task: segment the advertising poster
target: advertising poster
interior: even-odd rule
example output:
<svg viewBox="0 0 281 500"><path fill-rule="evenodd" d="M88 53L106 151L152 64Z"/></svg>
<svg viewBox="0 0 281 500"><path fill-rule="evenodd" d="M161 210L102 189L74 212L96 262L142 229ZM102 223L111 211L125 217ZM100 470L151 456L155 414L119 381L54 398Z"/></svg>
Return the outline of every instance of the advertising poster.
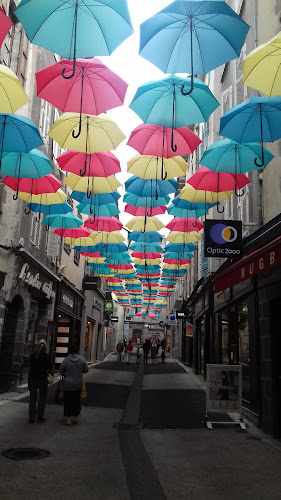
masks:
<svg viewBox="0 0 281 500"><path fill-rule="evenodd" d="M223 220L216 220L206 219L204 225L204 243L205 257L211 258L222 257L228 258L229 257L240 257L241 253L242 237L242 221Z"/></svg>
<svg viewBox="0 0 281 500"><path fill-rule="evenodd" d="M206 409L207 413L212 411L217 412L233 412L242 413L242 365L207 365L207 381L206 404Z"/></svg>

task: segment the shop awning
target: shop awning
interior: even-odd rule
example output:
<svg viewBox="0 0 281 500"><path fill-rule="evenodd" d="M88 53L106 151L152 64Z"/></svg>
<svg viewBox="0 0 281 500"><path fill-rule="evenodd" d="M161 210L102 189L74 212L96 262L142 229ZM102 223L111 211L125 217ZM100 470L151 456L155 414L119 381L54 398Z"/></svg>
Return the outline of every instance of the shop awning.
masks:
<svg viewBox="0 0 281 500"><path fill-rule="evenodd" d="M281 236L275 239L275 240L253 252L234 264L230 267L219 274L213 279L214 292L217 293L254 276L262 273L276 266L281 264Z"/></svg>

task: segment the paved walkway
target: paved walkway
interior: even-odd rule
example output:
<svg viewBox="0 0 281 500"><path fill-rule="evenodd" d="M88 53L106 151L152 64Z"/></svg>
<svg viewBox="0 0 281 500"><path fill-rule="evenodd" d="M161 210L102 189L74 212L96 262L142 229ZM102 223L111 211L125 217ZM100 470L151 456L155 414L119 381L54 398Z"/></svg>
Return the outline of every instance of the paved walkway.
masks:
<svg viewBox="0 0 281 500"><path fill-rule="evenodd" d="M1 395L0 408L0 451L17 447L30 447L46 449L51 453L47 459L29 461L13 461L0 455L0 500L54 500L76 499L115 500L159 500L281 500L281 445L254 428L244 431L236 427L218 427L211 431L202 426L205 407L204 382L189 369L169 357L164 363L137 365L133 355L130 365L118 362L115 353L101 363L94 366L86 376L88 397L84 402L78 426L65 427L62 423L63 407L54 403L54 386L50 388L46 410L47 423L30 425L28 421L28 394L19 395L14 399L14 393Z"/></svg>

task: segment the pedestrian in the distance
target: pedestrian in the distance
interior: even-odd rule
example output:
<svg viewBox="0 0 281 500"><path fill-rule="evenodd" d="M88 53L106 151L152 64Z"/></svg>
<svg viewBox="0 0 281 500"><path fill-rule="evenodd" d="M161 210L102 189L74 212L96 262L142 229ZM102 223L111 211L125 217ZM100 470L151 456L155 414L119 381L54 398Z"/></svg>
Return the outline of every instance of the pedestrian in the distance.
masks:
<svg viewBox="0 0 281 500"><path fill-rule="evenodd" d="M154 345L152 345L151 350L151 357L152 363L156 363L157 349L158 348Z"/></svg>
<svg viewBox="0 0 281 500"><path fill-rule="evenodd" d="M78 355L78 350L77 346L72 346L69 350L69 354L63 361L59 369L59 374L63 377L62 386L64 393L64 421L65 425L77 424L77 418L80 413L80 396L83 385L83 373L87 373L89 369L85 359L82 356Z"/></svg>
<svg viewBox="0 0 281 500"><path fill-rule="evenodd" d="M46 420L44 416L48 385L47 376L51 369L51 361L49 356L46 352L46 341L42 339L37 342L37 349L35 353L30 356L30 368L28 378L28 387L30 392L29 411L29 422L34 424L35 420L39 423L44 423ZM38 390L39 392L39 402L37 406L37 400Z"/></svg>
<svg viewBox="0 0 281 500"><path fill-rule="evenodd" d="M166 362L165 361L165 356L166 358L165 354L165 350L162 350L161 355L162 363Z"/></svg>
<svg viewBox="0 0 281 500"><path fill-rule="evenodd" d="M124 345L122 341L120 339L116 346L117 356L117 360L120 361L122 360L122 354L124 349Z"/></svg>
<svg viewBox="0 0 281 500"><path fill-rule="evenodd" d="M147 364L148 360L148 357L150 349L150 345L147 339L146 339L143 345L143 352L144 360L144 364Z"/></svg>
<svg viewBox="0 0 281 500"><path fill-rule="evenodd" d="M136 359L136 363L139 364L140 362L140 349L141 348L137 347Z"/></svg>
<svg viewBox="0 0 281 500"><path fill-rule="evenodd" d="M132 350L133 352L133 347L132 342L130 339L126 347L128 348L126 350L127 364L129 364L131 355Z"/></svg>

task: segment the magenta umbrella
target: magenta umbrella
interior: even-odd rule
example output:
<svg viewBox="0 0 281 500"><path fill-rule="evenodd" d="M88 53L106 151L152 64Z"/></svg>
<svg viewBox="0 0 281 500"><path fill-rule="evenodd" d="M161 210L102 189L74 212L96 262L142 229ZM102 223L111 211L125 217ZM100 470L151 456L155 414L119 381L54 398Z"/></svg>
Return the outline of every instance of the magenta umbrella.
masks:
<svg viewBox="0 0 281 500"><path fill-rule="evenodd" d="M30 193L30 195L36 195L46 193L55 193L58 189L62 187L62 183L52 174L49 174L45 176L38 179L22 178L14 178L6 175L2 183L17 192L16 193L13 198L16 200L18 196L19 191L21 192Z"/></svg>
<svg viewBox="0 0 281 500"><path fill-rule="evenodd" d="M91 234L89 230L88 230L84 227L80 227L78 228L68 228L64 229L60 228L55 229L54 233L62 237L69 237L74 239L83 237L87 237Z"/></svg>
<svg viewBox="0 0 281 500"><path fill-rule="evenodd" d="M80 112L80 127L77 136L73 133L73 137L79 137L81 130L81 114L97 115L113 108L123 105L128 84L106 66L97 58L91 59L77 59L75 71L73 78L69 79L65 79L62 75L62 69L65 73L65 75L73 73L73 62L65 59L36 73L37 87L37 95L50 103L63 112Z"/></svg>
<svg viewBox="0 0 281 500"><path fill-rule="evenodd" d="M121 172L120 163L115 155L108 151L90 154L69 150L64 153L57 158L57 162L62 170L73 173L77 175L85 175L89 177L107 177L116 173Z"/></svg>
<svg viewBox="0 0 281 500"><path fill-rule="evenodd" d="M125 209L124 211L131 214L131 215L138 216L149 216L149 217L163 214L166 212L167 208L166 206L152 207L136 207L129 204L126 204Z"/></svg>
<svg viewBox="0 0 281 500"><path fill-rule="evenodd" d="M185 219L178 217L174 217L174 218L171 222L167 224L166 228L172 231L187 232L196 231L200 231L204 227L203 223L199 220L195 218L191 217L187 219Z"/></svg>
<svg viewBox="0 0 281 500"><path fill-rule="evenodd" d="M85 227L87 227L99 232L103 231L106 232L118 231L118 230L122 229L123 226L121 222L115 217L100 217L92 218L94 217L89 217L85 222Z"/></svg>
<svg viewBox="0 0 281 500"><path fill-rule="evenodd" d="M8 32L12 26L13 24L10 20L6 15L2 8L0 6L0 46L1 46Z"/></svg>

